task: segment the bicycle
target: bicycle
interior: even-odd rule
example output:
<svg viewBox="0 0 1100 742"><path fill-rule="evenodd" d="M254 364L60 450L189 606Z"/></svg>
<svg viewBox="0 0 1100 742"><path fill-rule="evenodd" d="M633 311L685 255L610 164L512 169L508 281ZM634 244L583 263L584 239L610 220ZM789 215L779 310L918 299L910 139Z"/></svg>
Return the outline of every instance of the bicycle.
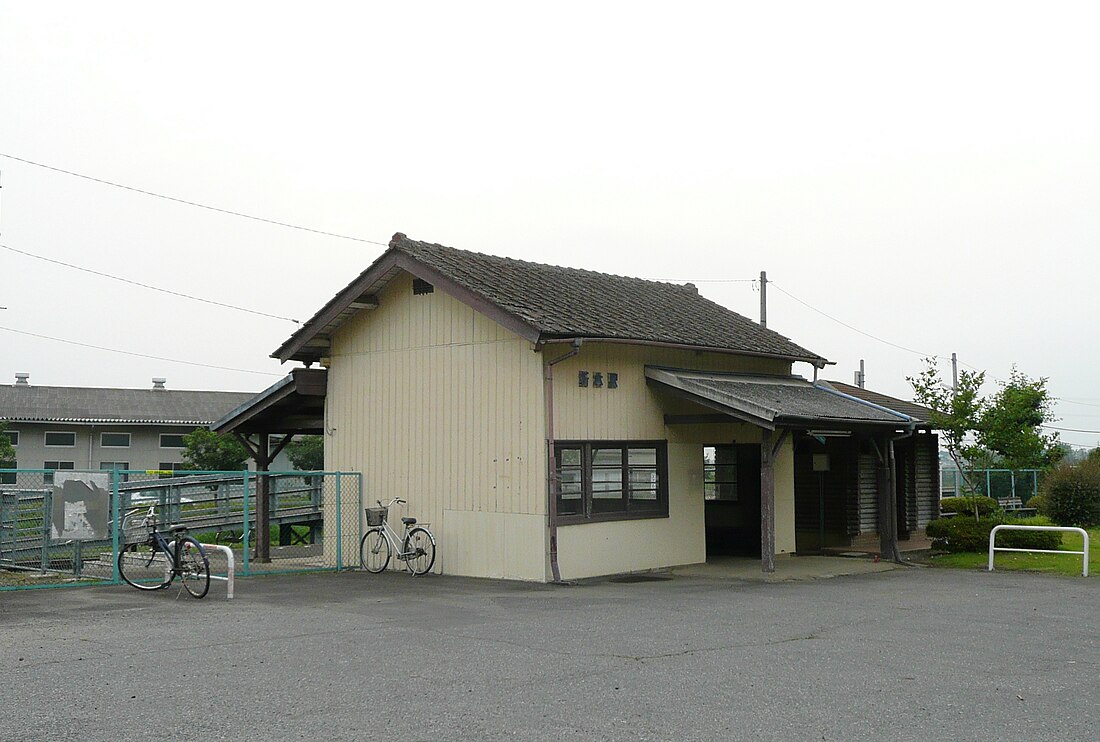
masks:
<svg viewBox="0 0 1100 742"><path fill-rule="evenodd" d="M199 600L208 593L210 581L209 560L201 544L187 534L187 526L180 524L169 526L166 531L158 530L154 504L144 516L139 515L143 507L125 513L122 530L123 542L118 555L117 564L120 576L128 584L140 590L152 591L166 588L178 575L186 591ZM164 536L166 532L175 537L171 542Z"/></svg>
<svg viewBox="0 0 1100 742"><path fill-rule="evenodd" d="M406 500L394 497L386 506L377 500L378 508L366 508L366 518L369 528L362 538L360 545L361 567L371 573L380 573L388 567L393 551L397 551L396 558L405 562L406 568L415 576L423 575L432 569L435 559L436 543L434 537L424 524L417 525L417 518L403 517L404 533L398 550L398 535L387 522L388 509L396 504L406 504Z"/></svg>

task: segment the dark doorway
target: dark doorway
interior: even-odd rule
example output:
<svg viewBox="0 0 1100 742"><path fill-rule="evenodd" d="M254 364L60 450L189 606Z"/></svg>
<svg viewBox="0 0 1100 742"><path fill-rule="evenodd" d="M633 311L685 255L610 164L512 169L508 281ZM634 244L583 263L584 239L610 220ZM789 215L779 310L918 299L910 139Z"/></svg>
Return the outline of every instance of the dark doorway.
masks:
<svg viewBox="0 0 1100 742"><path fill-rule="evenodd" d="M848 546L849 541L847 527L847 501L850 489L854 486L853 469L857 444L849 437L821 438L803 436L796 442L794 463L796 546L796 554L822 553L827 548Z"/></svg>
<svg viewBox="0 0 1100 742"><path fill-rule="evenodd" d="M759 558L761 553L760 506L760 475L761 457L759 444L729 444L704 447L704 483L706 550L708 556L742 556Z"/></svg>

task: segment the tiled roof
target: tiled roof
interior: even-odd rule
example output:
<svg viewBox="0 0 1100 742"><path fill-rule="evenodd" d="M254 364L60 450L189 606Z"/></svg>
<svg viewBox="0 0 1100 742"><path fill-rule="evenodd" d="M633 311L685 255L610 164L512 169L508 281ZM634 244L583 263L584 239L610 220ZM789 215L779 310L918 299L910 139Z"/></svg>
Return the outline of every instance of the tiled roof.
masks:
<svg viewBox="0 0 1100 742"><path fill-rule="evenodd" d="M503 313L542 341L574 337L675 345L822 363L826 360L776 332L701 296L694 286L660 282L494 256L413 240L398 232L390 243L390 249L272 355L281 359L317 360L320 351L304 348L320 335L327 335L348 316L346 307L374 292L394 275L395 266L408 271L432 282L430 276L442 277L470 296Z"/></svg>
<svg viewBox="0 0 1100 742"><path fill-rule="evenodd" d="M208 425L255 395L246 392L61 387L23 385L0 385L0 420L16 422L47 422Z"/></svg>
<svg viewBox="0 0 1100 742"><path fill-rule="evenodd" d="M838 391L904 414L923 422L928 422L931 418L931 410L921 405L855 386L836 381L829 380L820 382L834 388Z"/></svg>

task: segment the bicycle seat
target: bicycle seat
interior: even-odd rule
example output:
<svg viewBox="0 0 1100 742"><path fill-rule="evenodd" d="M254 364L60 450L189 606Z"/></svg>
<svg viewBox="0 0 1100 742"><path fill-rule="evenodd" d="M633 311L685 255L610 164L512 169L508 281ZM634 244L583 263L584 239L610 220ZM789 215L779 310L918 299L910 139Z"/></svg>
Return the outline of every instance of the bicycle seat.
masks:
<svg viewBox="0 0 1100 742"><path fill-rule="evenodd" d="M417 523L417 519L413 517L402 517L401 519L402 523L408 525L412 525Z"/></svg>
<svg viewBox="0 0 1100 742"><path fill-rule="evenodd" d="M189 530L187 525L181 524L176 524L168 526L164 529L172 533L176 533Z"/></svg>

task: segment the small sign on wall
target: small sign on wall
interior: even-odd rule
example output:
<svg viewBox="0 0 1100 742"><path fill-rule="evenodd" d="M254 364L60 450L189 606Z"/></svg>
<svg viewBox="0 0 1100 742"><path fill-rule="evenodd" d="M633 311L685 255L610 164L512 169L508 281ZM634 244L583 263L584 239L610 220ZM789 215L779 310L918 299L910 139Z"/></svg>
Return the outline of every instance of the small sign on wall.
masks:
<svg viewBox="0 0 1100 742"><path fill-rule="evenodd" d="M618 388L618 372L610 372L582 370L578 372L578 386L584 388L590 387L614 389Z"/></svg>
<svg viewBox="0 0 1100 742"><path fill-rule="evenodd" d="M818 472L825 472L829 471L829 458L828 454L813 454L812 461L813 471Z"/></svg>

